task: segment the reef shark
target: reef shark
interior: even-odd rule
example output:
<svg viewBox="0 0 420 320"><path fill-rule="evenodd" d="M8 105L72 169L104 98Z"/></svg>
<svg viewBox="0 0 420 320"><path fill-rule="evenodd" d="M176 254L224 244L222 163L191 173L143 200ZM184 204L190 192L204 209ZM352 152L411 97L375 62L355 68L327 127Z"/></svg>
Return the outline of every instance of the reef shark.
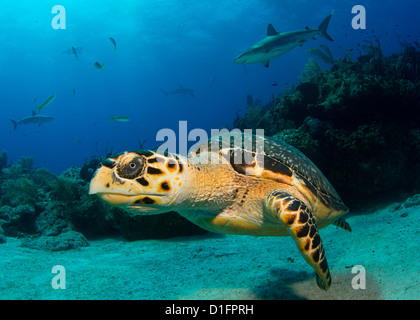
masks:
<svg viewBox="0 0 420 320"><path fill-rule="evenodd" d="M277 57L293 49L298 46L302 46L304 42L310 39L315 39L316 35L320 34L328 40L333 41L333 40L327 33L327 29L331 18L334 12L331 12L321 23L317 29L311 29L307 26L305 30L300 30L282 33L277 32L271 24L268 24L267 33L267 37L257 42L246 50L234 60L234 63L243 64L251 64L261 62L265 67L269 66L270 59Z"/></svg>
<svg viewBox="0 0 420 320"><path fill-rule="evenodd" d="M38 115L33 111L31 116L23 118L17 121L10 119L14 126L14 130L16 130L17 126L23 124L27 125L28 124L38 124L38 126L39 126L44 123L54 120L54 118L49 116L39 115Z"/></svg>

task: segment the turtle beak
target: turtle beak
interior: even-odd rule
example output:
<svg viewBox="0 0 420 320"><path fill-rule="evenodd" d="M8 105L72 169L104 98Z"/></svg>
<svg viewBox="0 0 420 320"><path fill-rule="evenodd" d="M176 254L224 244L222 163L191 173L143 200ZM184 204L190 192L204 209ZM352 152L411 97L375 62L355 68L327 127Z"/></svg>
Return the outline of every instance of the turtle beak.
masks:
<svg viewBox="0 0 420 320"><path fill-rule="evenodd" d="M114 170L107 166L101 166L95 173L90 183L89 192L90 195L96 194L100 198L104 201L112 205L119 206L128 206L132 204L135 200L135 196L139 193L138 187L137 187L129 181L122 180L116 176Z"/></svg>
<svg viewBox="0 0 420 320"><path fill-rule="evenodd" d="M97 194L107 192L109 192L109 188L106 187L108 183L110 186L110 178L112 173L112 169L103 166L96 170L93 177L90 182L89 193L90 194Z"/></svg>

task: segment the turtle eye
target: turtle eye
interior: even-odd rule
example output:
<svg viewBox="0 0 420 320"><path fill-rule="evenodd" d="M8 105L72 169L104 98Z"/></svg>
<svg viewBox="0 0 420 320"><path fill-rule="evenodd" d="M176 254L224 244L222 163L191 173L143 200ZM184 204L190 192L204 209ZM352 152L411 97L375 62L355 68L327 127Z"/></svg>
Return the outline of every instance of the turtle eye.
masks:
<svg viewBox="0 0 420 320"><path fill-rule="evenodd" d="M132 179L138 177L142 172L144 168L144 162L142 158L140 157L134 157L127 163L122 163L118 168L118 175L123 178Z"/></svg>

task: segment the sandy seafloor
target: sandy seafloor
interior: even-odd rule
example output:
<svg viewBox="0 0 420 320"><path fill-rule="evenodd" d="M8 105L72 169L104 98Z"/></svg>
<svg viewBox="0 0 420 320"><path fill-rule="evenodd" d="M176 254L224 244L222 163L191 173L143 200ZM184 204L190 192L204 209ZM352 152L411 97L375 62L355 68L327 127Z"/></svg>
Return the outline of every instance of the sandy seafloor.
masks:
<svg viewBox="0 0 420 320"><path fill-rule="evenodd" d="M21 239L7 238L7 243L0 245L0 299L420 299L420 250L419 206L396 209L399 204L393 204L367 214L351 216L347 219L354 231L350 233L331 225L320 231L333 277L333 284L328 292L321 291L316 285L314 272L301 257L291 237L265 237L210 235L176 238L165 240L147 240L128 242L121 239L107 239L91 241L88 247L59 252L48 252L20 247ZM51 283L54 276L51 272L53 265L64 265L66 273L66 289L53 289ZM351 279L356 275L351 272L354 265L363 265L367 276L366 289L352 289Z"/></svg>

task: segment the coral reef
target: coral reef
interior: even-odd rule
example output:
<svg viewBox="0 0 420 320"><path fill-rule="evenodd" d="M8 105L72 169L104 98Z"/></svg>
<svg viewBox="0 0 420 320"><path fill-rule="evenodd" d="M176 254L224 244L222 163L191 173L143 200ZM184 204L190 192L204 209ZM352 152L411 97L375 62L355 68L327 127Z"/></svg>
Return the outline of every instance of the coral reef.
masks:
<svg viewBox="0 0 420 320"><path fill-rule="evenodd" d="M73 231L67 231L55 236L47 236L43 235L35 238L30 238L26 239L22 242L22 246L27 248L44 250L53 251L63 251L71 249L75 249L81 247L85 247L89 245L87 239L80 233Z"/></svg>
<svg viewBox="0 0 420 320"><path fill-rule="evenodd" d="M6 205L0 207L0 224L6 236L11 236L15 237L19 236L23 234L36 234L36 212L33 206L29 205L24 205L10 206Z"/></svg>
<svg viewBox="0 0 420 320"><path fill-rule="evenodd" d="M22 173L31 173L33 169L34 160L32 157L28 156L29 157L21 157L17 162L17 166L18 164L21 168Z"/></svg>
<svg viewBox="0 0 420 320"><path fill-rule="evenodd" d="M30 204L34 205L38 200L38 194L34 181L26 177L22 177L17 179L11 179L7 180L3 183L1 187L2 193L0 204L5 205L5 204L10 205L16 206L22 204Z"/></svg>
<svg viewBox="0 0 420 320"><path fill-rule="evenodd" d="M85 162L83 166L80 171L80 178L87 182L90 182L91 178L92 180L93 175L96 170L102 159L92 159L92 160Z"/></svg>
<svg viewBox="0 0 420 320"><path fill-rule="evenodd" d="M409 198L404 202L401 205L401 207L405 209L417 206L420 206L420 194L417 194Z"/></svg>
<svg viewBox="0 0 420 320"><path fill-rule="evenodd" d="M234 124L238 129L253 128L264 128L267 135L282 139L300 149L311 158L329 179L347 204L354 207L367 201L401 193L414 193L420 189L420 118L415 116L420 108L420 53L414 46L406 45L400 53L385 57L381 51L380 42L365 47L366 53L353 62L348 54L341 60L333 60L333 65L323 72L312 57L304 70L301 83L276 99L274 104L253 109L247 108L245 114L236 118ZM326 60L332 58L324 48L324 53L317 49L311 52Z"/></svg>
<svg viewBox="0 0 420 320"><path fill-rule="evenodd" d="M4 150L3 149L1 153L0 151L0 173L3 171L1 170L7 166L8 156L6 151Z"/></svg>
<svg viewBox="0 0 420 320"><path fill-rule="evenodd" d="M316 56L324 62L331 64L335 63L334 62L334 59L332 53L329 48L329 47L324 44L320 44L319 47L322 49L315 48L307 49L306 52L308 53Z"/></svg>
<svg viewBox="0 0 420 320"><path fill-rule="evenodd" d="M307 81L317 74L323 71L317 61L313 58L309 58L307 63L306 63L304 68L300 76L301 81Z"/></svg>

